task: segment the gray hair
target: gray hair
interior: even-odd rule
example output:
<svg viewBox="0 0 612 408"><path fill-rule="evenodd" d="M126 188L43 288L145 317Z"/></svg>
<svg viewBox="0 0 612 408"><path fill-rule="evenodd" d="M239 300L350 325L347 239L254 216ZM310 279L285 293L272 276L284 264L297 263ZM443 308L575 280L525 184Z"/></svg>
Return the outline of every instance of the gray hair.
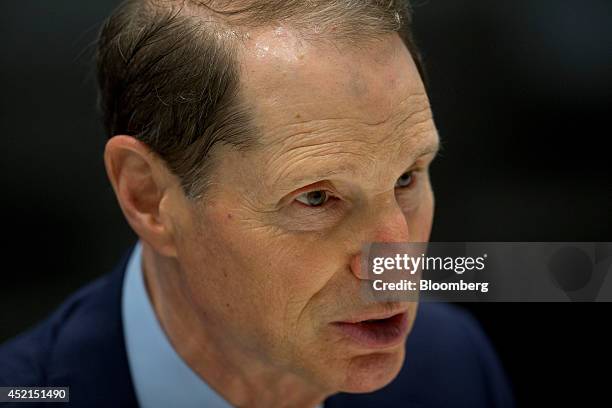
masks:
<svg viewBox="0 0 612 408"><path fill-rule="evenodd" d="M237 1L157 0L125 0L108 18L100 31L97 52L99 103L108 137L123 134L134 136L147 145L166 162L169 168L180 180L186 195L193 199L203 197L214 161L213 149L219 142L243 150L253 146L258 138L248 105L240 96L237 52L242 33L246 29L282 24L289 27L306 41L324 40L356 44L397 31L412 55L421 75L425 80L421 59L411 35L411 9L408 1L392 0L273 0L268 1L246 0Z"/></svg>

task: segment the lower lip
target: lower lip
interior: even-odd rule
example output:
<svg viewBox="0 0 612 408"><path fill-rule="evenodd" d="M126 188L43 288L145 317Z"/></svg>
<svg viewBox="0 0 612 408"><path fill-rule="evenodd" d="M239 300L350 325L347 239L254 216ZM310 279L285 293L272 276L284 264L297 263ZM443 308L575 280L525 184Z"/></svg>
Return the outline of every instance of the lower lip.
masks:
<svg viewBox="0 0 612 408"><path fill-rule="evenodd" d="M392 347L401 343L408 331L408 324L407 313L402 313L393 316L387 319L378 320L373 322L360 322L356 323L338 322L333 323L343 334L366 348L377 349Z"/></svg>

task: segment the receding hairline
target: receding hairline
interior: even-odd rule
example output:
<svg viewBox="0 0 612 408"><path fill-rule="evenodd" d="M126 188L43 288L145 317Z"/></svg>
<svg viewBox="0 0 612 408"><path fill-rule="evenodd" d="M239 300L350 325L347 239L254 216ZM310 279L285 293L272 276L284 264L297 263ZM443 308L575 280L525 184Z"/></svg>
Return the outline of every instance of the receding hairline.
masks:
<svg viewBox="0 0 612 408"><path fill-rule="evenodd" d="M410 7L408 1L388 0L271 0L267 1L245 0L125 0L107 21L101 31L97 57L98 67L99 99L109 136L120 133L133 135L147 144L167 162L172 172L179 177L187 195L193 197L200 195L211 171L214 147L218 142L246 149L257 139L250 108L240 96L241 65L240 48L247 33L282 25L306 41L322 41L333 44L349 43L358 47L389 33L398 33L412 55L423 78L420 60L410 32Z"/></svg>
<svg viewBox="0 0 612 408"><path fill-rule="evenodd" d="M247 30L271 28L276 25L282 25L295 31L302 39L315 41L325 39L352 43L356 43L374 38L381 34L399 31L411 22L411 10L408 0L378 0L373 2L349 0L333 1L291 0L271 0L267 1L247 0L232 1L226 0L130 0L130 2L141 5L150 13L169 12L186 17L208 22L216 26L217 30L233 34L237 39L244 38ZM387 3L386 7L381 5Z"/></svg>

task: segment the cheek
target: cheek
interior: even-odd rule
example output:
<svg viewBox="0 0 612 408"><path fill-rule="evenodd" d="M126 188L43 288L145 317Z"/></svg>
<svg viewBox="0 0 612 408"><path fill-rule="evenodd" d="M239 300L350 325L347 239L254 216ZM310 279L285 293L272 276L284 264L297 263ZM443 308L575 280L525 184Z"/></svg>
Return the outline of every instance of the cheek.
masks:
<svg viewBox="0 0 612 408"><path fill-rule="evenodd" d="M194 229L184 242L185 271L195 297L202 299L200 309L214 310L220 316L240 321L244 328L258 325L272 332L295 330L295 326L301 324L302 313L309 303L343 265L339 249L312 234L298 234L283 232L277 228L246 221L242 214L219 211L209 212L206 216L207 221Z"/></svg>
<svg viewBox="0 0 612 408"><path fill-rule="evenodd" d="M252 274L263 277L261 284L265 287L268 294L268 299L275 299L274 303L270 302L269 306L273 308L283 305L285 309L286 319L291 321L296 319L307 305L338 271L342 264L338 249L331 244L310 234L299 234L285 233L277 235L267 234L263 231L258 231L253 238L256 242L263 242L254 256L255 261L252 265Z"/></svg>

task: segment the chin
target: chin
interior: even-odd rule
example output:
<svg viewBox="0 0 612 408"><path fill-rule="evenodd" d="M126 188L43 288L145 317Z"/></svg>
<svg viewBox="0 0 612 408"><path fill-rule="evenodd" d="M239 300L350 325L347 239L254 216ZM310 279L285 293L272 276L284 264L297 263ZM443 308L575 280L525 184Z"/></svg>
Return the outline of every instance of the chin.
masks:
<svg viewBox="0 0 612 408"><path fill-rule="evenodd" d="M363 393L372 392L384 387L394 380L400 371L404 361L405 352L403 344L395 350L376 352L358 356L352 358L345 376L344 382L340 388L342 392L355 393Z"/></svg>

